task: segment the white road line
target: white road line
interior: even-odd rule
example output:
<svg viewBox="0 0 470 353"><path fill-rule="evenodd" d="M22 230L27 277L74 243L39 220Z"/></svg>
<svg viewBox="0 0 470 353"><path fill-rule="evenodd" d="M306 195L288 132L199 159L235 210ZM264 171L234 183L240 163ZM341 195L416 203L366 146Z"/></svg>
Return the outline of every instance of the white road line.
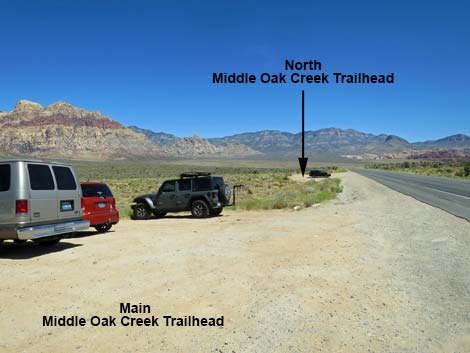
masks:
<svg viewBox="0 0 470 353"><path fill-rule="evenodd" d="M409 186L413 185L409 185L409 181L405 179L406 180L399 179L392 177L394 176L384 175L377 175L377 177L380 181L380 178L387 180L387 178L390 182L394 182L398 184L402 183ZM470 197L445 191L430 187L422 185L418 183L415 184L419 187L420 187L439 192L444 193L466 199L466 200L470 200Z"/></svg>
<svg viewBox="0 0 470 353"><path fill-rule="evenodd" d="M470 197L465 196L458 194L453 193L441 190L432 188L431 187L423 186L421 187L429 189L435 191L437 191L443 193L444 193L455 196L460 197L465 199L470 200Z"/></svg>

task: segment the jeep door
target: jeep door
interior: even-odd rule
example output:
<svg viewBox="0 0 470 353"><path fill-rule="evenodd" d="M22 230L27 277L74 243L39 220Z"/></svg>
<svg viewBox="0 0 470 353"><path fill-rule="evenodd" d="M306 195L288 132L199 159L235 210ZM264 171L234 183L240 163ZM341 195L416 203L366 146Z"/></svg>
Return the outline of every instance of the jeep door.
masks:
<svg viewBox="0 0 470 353"><path fill-rule="evenodd" d="M163 211L168 212L177 211L176 196L177 198L176 185L176 180L166 181L162 184L159 193L157 197L157 206L156 204L157 211Z"/></svg>
<svg viewBox="0 0 470 353"><path fill-rule="evenodd" d="M191 179L180 179L177 183L178 189L177 187L176 202L176 206L178 211L182 211L190 209L189 208L189 203L191 195Z"/></svg>
<svg viewBox="0 0 470 353"><path fill-rule="evenodd" d="M57 199L56 203L57 215L60 220L64 220L76 218L82 216L81 199L81 189L71 168L67 166L60 166L54 165L52 168L56 182L57 188Z"/></svg>
<svg viewBox="0 0 470 353"><path fill-rule="evenodd" d="M31 221L40 223L44 222L45 223L56 220L58 216L57 211L57 194L51 169L49 165L28 163L27 167L29 179L30 195L30 207Z"/></svg>

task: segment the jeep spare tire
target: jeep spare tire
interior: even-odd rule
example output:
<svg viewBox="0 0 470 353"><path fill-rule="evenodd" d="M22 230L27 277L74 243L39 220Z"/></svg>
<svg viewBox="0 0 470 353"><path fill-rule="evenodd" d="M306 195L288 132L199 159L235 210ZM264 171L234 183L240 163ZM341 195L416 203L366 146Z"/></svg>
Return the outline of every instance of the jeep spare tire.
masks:
<svg viewBox="0 0 470 353"><path fill-rule="evenodd" d="M229 186L224 184L219 186L219 200L224 204L229 204L231 196L231 191Z"/></svg>

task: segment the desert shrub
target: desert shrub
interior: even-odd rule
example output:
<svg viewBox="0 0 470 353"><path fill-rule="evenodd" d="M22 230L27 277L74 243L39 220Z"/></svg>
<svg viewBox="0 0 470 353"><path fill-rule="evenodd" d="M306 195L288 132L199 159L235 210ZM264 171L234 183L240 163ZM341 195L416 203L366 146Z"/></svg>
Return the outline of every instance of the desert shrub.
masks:
<svg viewBox="0 0 470 353"><path fill-rule="evenodd" d="M327 179L319 181L310 181L306 183L298 183L290 181L287 185L285 183L282 189L278 187L274 190L270 189L266 190L259 190L259 193L251 194L247 194L240 197L237 202L237 209L251 210L258 209L279 209L292 208L296 206L306 207L334 198L342 189L339 179Z"/></svg>
<svg viewBox="0 0 470 353"><path fill-rule="evenodd" d="M470 161L466 161L465 163L464 161L463 168L463 176L468 177L470 177Z"/></svg>
<svg viewBox="0 0 470 353"><path fill-rule="evenodd" d="M347 169L343 167L337 166L321 166L317 169L321 169L326 171L330 173L342 173L347 171Z"/></svg>

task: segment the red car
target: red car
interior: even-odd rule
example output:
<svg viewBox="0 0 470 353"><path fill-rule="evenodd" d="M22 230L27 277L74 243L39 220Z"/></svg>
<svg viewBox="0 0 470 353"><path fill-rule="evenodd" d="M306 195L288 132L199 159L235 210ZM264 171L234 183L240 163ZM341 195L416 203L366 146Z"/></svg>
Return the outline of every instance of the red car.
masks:
<svg viewBox="0 0 470 353"><path fill-rule="evenodd" d="M112 225L119 223L119 212L116 208L115 204L115 200L111 191L105 183L97 182L81 182L82 194L82 198L83 218L90 221L90 226L94 227L99 232L105 232L111 229Z"/></svg>

